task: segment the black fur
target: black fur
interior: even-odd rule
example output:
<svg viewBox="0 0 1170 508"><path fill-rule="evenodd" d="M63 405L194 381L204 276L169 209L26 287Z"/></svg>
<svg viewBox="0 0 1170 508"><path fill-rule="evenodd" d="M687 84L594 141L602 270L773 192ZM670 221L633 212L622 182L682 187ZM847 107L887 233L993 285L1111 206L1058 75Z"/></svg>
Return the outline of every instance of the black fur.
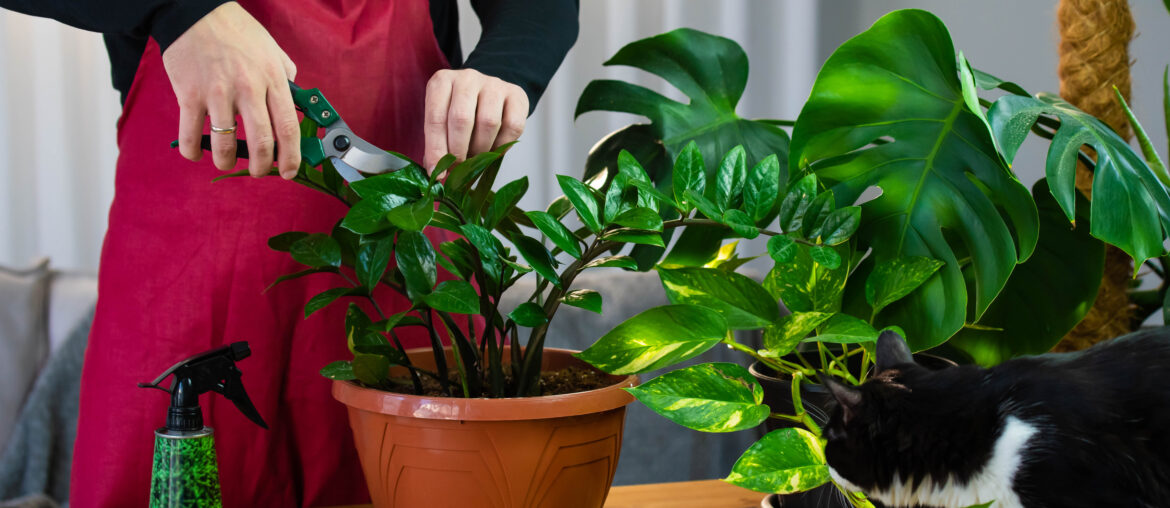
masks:
<svg viewBox="0 0 1170 508"><path fill-rule="evenodd" d="M963 365L933 372L903 358L896 348L878 346L877 364L885 367L860 387L830 386L843 406L833 410L825 430L827 462L843 477L864 490L887 489L896 470L902 477L943 479L951 474L965 482L986 465L1008 415L1039 428L1024 448L1023 461L1013 479L1013 489L1026 507L1170 507L1170 381L1170 327L1133 333L1078 353L1052 354L1011 360L991 369ZM898 361L883 363L882 352L894 351ZM856 391L856 398L842 391Z"/></svg>

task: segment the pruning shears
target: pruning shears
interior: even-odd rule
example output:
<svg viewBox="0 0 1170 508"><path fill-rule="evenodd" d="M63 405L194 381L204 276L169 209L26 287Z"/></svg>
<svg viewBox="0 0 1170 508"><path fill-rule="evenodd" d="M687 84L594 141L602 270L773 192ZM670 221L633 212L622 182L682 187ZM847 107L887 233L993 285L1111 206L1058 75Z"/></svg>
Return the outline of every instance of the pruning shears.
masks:
<svg viewBox="0 0 1170 508"><path fill-rule="evenodd" d="M318 127L319 136L303 136L300 141L302 160L312 166L318 166L328 158L341 176L351 183L364 179L363 174L380 174L399 170L411 164L408 159L383 150L356 135L317 88L304 89L289 80L289 86L296 109ZM245 140L237 139L236 158L248 158L248 148ZM211 136L206 134L201 138L201 147L205 150L211 150ZM175 141L170 146L177 147L179 142Z"/></svg>

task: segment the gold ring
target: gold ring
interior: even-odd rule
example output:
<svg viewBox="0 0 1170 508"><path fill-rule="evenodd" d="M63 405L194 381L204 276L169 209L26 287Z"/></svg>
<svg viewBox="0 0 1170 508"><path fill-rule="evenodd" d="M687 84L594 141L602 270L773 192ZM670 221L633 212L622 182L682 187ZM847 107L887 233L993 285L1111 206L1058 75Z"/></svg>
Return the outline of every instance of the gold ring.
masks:
<svg viewBox="0 0 1170 508"><path fill-rule="evenodd" d="M212 124L210 128L211 132L217 134L234 134L237 128L237 124L233 124L230 128L221 128L217 127Z"/></svg>

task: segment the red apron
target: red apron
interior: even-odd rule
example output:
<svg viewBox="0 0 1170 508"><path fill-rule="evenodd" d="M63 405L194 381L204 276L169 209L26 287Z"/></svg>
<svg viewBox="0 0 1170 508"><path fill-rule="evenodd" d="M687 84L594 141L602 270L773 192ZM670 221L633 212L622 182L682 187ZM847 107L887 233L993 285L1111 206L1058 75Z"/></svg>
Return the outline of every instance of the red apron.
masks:
<svg viewBox="0 0 1170 508"><path fill-rule="evenodd" d="M340 505L367 502L368 497L343 406L330 398L330 382L317 373L326 363L348 357L343 329L344 305L335 305L303 320L302 306L314 294L346 283L334 274L320 274L291 281L263 292L278 276L301 269L288 255L267 249L268 237L287 231L327 232L346 210L332 198L278 178L234 178L212 184L218 174L208 153L198 164L187 161L168 145L177 133L178 107L155 42L145 50L119 124L116 190L100 265L98 306L85 360L70 501L75 508L145 506L148 502L154 430L163 425L169 400L164 394L135 387L189 355L238 340L249 340L253 355L241 363L244 385L271 430L259 429L218 394L202 397L205 424L215 429L225 507L279 507ZM298 65L298 85L320 88L357 134L371 142L422 160L424 87L431 74L448 66L434 38L427 0L239 0ZM382 303L385 309L406 309L406 301L395 295ZM426 344L424 336L404 337L412 345Z"/></svg>

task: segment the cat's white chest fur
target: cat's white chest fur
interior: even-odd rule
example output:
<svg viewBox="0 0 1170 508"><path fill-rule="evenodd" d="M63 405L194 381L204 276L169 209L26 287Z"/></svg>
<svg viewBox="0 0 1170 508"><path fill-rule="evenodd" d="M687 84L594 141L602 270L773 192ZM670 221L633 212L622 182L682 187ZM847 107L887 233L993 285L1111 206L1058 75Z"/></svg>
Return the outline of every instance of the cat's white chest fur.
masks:
<svg viewBox="0 0 1170 508"><path fill-rule="evenodd" d="M941 479L935 479L928 476L914 488L913 478L903 479L896 473L889 488L866 493L868 496L890 506L908 506L923 505L962 508L994 501L993 508L1014 508L1023 506L1018 496L1012 489L1013 479L1021 464L1028 441L1037 433L1036 427L1013 416L1005 418L1004 428L995 443L991 459L965 485L952 476ZM830 473L837 483L851 490L860 490L842 477L830 467Z"/></svg>

